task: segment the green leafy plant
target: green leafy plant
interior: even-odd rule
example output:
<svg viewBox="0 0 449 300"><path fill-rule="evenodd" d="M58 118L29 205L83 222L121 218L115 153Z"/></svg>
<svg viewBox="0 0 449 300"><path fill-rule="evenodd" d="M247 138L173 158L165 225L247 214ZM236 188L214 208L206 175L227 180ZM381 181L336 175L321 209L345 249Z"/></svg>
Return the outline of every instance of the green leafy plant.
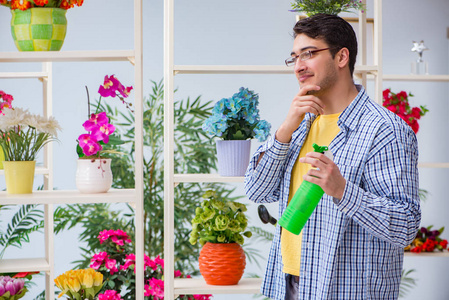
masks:
<svg viewBox="0 0 449 300"><path fill-rule="evenodd" d="M44 225L43 218L43 214L42 210L38 209L36 205L22 205L19 209L14 215L10 223L6 227L6 232L0 232L0 246L3 248L0 252L0 259L2 258L5 252L8 247L12 246L20 248L24 242L29 242L29 235L34 232L39 231ZM6 209L3 205L2 209Z"/></svg>
<svg viewBox="0 0 449 300"><path fill-rule="evenodd" d="M401 273L401 281L399 291L399 298L403 298L412 290L415 285L416 287L416 279L410 276L411 273L415 272L415 269L405 270L404 268Z"/></svg>
<svg viewBox="0 0 449 300"><path fill-rule="evenodd" d="M320 13L337 15L342 12L350 12L354 9L357 10L364 11L365 7L362 3L362 1L356 0L296 0L291 3L292 10L291 11L295 12L300 11L306 13L309 17L316 14Z"/></svg>
<svg viewBox="0 0 449 300"><path fill-rule="evenodd" d="M244 236L249 238L253 234L249 231L246 231L248 220L244 213L247 209L245 204L234 201L228 201L227 199L219 197L213 190L207 190L203 196L204 199L201 204L201 207L197 207L195 216L192 222L192 230L189 241L193 246L198 242L203 246L206 242L219 243L237 243L243 246L244 240Z"/></svg>

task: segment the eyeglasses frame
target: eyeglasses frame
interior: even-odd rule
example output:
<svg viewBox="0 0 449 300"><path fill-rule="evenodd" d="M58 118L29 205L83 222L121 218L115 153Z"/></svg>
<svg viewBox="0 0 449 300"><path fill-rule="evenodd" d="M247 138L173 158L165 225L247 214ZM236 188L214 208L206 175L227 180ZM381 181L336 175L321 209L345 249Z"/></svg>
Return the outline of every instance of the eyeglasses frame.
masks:
<svg viewBox="0 0 449 300"><path fill-rule="evenodd" d="M322 51L331 49L331 47L329 47L325 48L312 50L307 50L303 52L302 52L298 55L291 57L287 58L285 61L286 66L291 67L289 66L294 66L296 63L298 58L300 58L301 61L305 61L311 58L314 53ZM308 56L308 58L304 59L302 59L299 57L305 54L305 53L309 53ZM292 59L294 59L293 64L291 65L288 64L288 61Z"/></svg>

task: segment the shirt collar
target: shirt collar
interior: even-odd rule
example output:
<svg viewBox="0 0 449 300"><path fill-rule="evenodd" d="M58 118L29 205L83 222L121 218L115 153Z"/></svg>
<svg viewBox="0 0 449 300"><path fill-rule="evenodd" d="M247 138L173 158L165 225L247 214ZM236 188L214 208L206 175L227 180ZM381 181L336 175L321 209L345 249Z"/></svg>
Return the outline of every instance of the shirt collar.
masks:
<svg viewBox="0 0 449 300"><path fill-rule="evenodd" d="M349 106L345 108L341 114L337 123L341 129L345 128L349 128L351 130L355 130L358 124L360 117L363 112L362 108L369 99L368 95L366 94L365 90L362 85L356 85L357 90L359 92L355 98L350 104Z"/></svg>

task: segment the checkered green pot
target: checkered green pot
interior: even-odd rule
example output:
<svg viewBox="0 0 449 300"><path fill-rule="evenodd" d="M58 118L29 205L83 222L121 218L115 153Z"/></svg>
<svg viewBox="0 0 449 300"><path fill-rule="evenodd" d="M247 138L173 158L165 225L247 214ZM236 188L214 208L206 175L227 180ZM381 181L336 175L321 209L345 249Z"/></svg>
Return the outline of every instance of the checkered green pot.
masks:
<svg viewBox="0 0 449 300"><path fill-rule="evenodd" d="M12 15L11 24L11 32L16 46L19 51L59 51L63 44L66 33L67 22L65 9L55 8L42 8L31 8L24 11L17 9L11 11Z"/></svg>

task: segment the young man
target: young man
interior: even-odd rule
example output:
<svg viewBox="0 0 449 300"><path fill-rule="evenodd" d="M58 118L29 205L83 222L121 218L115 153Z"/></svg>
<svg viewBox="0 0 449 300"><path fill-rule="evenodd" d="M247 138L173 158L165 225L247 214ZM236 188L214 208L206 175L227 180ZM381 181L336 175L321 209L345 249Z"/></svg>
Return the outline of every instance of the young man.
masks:
<svg viewBox="0 0 449 300"><path fill-rule="evenodd" d="M277 226L262 287L263 294L275 300L294 299L377 299L382 300L398 298L404 249L414 238L419 227L421 215L418 194L418 173L417 168L418 150L416 137L410 127L398 117L369 99L362 86L355 85L352 78L357 52L357 40L352 27L338 16L320 14L297 22L294 28L295 36L291 57L286 60L286 65L292 65L300 86L298 94L294 96L285 120L271 139L259 148L252 158L246 174L245 189L250 200L259 203L279 202L279 215L283 213L289 201L303 180L318 184L324 190L325 194L298 237ZM320 153L311 152L313 143L328 146L333 155L333 160Z"/></svg>

